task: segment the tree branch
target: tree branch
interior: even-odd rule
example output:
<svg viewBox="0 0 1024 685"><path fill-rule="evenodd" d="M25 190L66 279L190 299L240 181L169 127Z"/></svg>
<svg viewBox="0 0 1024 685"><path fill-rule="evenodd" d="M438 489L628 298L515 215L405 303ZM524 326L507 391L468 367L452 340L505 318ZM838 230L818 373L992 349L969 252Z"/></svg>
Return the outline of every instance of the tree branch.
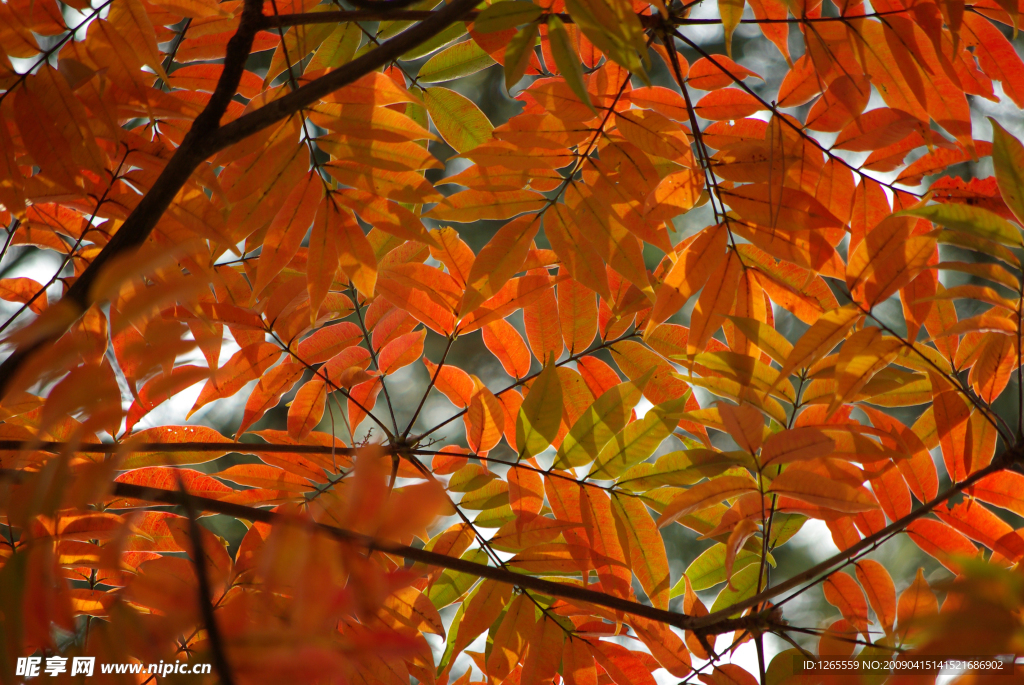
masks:
<svg viewBox="0 0 1024 685"><path fill-rule="evenodd" d="M268 29L304 25L330 23L341 23L355 21L421 21L437 13L437 10L415 10L392 8L378 9L337 10L337 11L286 14L264 17L262 28ZM784 24L823 23L848 21L851 17L818 17L775 19L743 19L739 23L761 25ZM673 26L722 25L722 19L706 18L690 18L674 16L669 18L668 23ZM638 14L638 18L645 29L654 28L666 22L660 15ZM860 15L857 19L871 18L897 14L906 14L909 10L902 9ZM542 14L537 21L543 23L548 16L557 16L565 23L574 23L573 19L568 13ZM462 15L461 20L473 21L479 14L479 10L473 10Z"/></svg>
<svg viewBox="0 0 1024 685"><path fill-rule="evenodd" d="M227 454L233 452L248 454L271 453L316 454L332 454L355 455L362 448L348 447L336 447L328 445L296 445L223 442L188 442L172 443L154 442L134 443L123 441L119 443L82 443L51 441L35 442L9 440L0 440L0 451L43 451L59 454L68 451L95 454L114 454L126 448L134 452L151 452L164 453L191 452ZM385 452L397 451L395 447L384 445Z"/></svg>
<svg viewBox="0 0 1024 685"><path fill-rule="evenodd" d="M700 628L705 635L744 631L765 631L778 620L777 611L773 610L738 618L721 617L712 622L686 614L664 610L581 587L564 584L477 563L390 541L378 539L350 530L315 522L314 527L338 541L358 546L364 549L402 557L408 560L489 579L572 601L583 602L662 623L684 630ZM112 492L114 496L176 506L187 506L186 497L197 510L270 524L294 522L287 517L272 511L170 490L114 482ZM29 472L0 468L0 480L20 483ZM740 608L717 613L736 614Z"/></svg>
<svg viewBox="0 0 1024 685"><path fill-rule="evenodd" d="M208 575L206 569L208 562L202 540L202 534L197 520L196 509L192 496L187 490L178 470L178 479L179 493L183 501L189 525L189 534L192 544L192 560L197 579L198 599L210 647L212 658L222 685L234 685L234 678L225 651L221 634L214 615L214 608Z"/></svg>
<svg viewBox="0 0 1024 685"><path fill-rule="evenodd" d="M222 127L218 124L238 87L256 32L263 27L262 0L246 0L238 30L228 42L222 74L206 108L199 115L151 189L140 201L114 236L75 282L61 301L71 303L76 317L37 340L27 342L15 350L0 366L0 400L7 395L18 372L33 355L50 347L98 298L92 287L106 264L142 245L181 188L200 164L214 154L288 117L319 99L395 59L445 29L478 4L479 0L455 0L417 25L362 56L279 99Z"/></svg>
<svg viewBox="0 0 1024 685"><path fill-rule="evenodd" d="M821 574L829 574L835 566L844 565L850 559L890 536L903 530L907 525L925 516L942 503L988 476L1008 468L1024 459L1024 446L1017 445L1001 453L986 467L972 474L964 480L956 484L912 512L828 559L773 587L767 589L726 609L695 619L696 632L701 632L705 626L715 626L717 621L767 601L812 579Z"/></svg>
<svg viewBox="0 0 1024 685"><path fill-rule="evenodd" d="M284 119L300 109L310 106L318 100L399 57L457 21L476 6L480 0L454 0L442 9L432 13L419 24L384 43L377 48L331 72L272 102L221 127L210 142L213 147L207 155L211 155Z"/></svg>

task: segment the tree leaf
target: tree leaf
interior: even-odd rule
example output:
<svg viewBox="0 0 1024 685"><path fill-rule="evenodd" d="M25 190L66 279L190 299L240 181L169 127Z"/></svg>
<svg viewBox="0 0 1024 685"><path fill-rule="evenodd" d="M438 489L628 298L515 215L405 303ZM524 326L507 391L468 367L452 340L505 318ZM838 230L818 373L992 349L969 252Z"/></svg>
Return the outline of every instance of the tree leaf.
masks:
<svg viewBox="0 0 1024 685"><path fill-rule="evenodd" d="M692 487L676 496L663 511L657 523L660 528L682 517L712 506L722 501L757 489L755 482L750 477L730 476L721 476Z"/></svg>
<svg viewBox="0 0 1024 685"><path fill-rule="evenodd" d="M420 68L417 79L421 83L431 84L454 80L475 74L495 64L494 59L479 47L475 41L469 40L451 46L432 55ZM475 24L479 24L479 16Z"/></svg>
<svg viewBox="0 0 1024 685"><path fill-rule="evenodd" d="M541 16L542 10L534 3L522 0L512 0L507 2L499 3L489 6L476 17L473 27L477 33L491 33L534 22Z"/></svg>
<svg viewBox="0 0 1024 685"><path fill-rule="evenodd" d="M382 374L389 375L401 368L414 362L422 356L426 330L422 329L418 331L405 334L388 343L381 351L378 360L378 364Z"/></svg>
<svg viewBox="0 0 1024 685"><path fill-rule="evenodd" d="M571 44L569 36L564 24L558 16L552 15L547 19L548 38L552 54L558 69L576 96L597 114L594 109L583 81L583 72L578 55Z"/></svg>
<svg viewBox="0 0 1024 685"><path fill-rule="evenodd" d="M538 24L530 23L529 25L519 30L508 44L505 55L504 69L506 90L510 91L512 87L522 79L533 56L539 31Z"/></svg>
<svg viewBox="0 0 1024 685"><path fill-rule="evenodd" d="M467 276L466 291L459 305L460 316L464 315L492 296L516 273L522 269L532 242L540 227L539 216L529 215L506 223L479 252Z"/></svg>
<svg viewBox="0 0 1024 685"><path fill-rule="evenodd" d="M471 398L466 416L467 430L467 439L470 449L475 453L485 453L494 447L500 439L503 433L505 420L503 411L500 403L490 390L485 387L478 390Z"/></svg>
<svg viewBox="0 0 1024 685"><path fill-rule="evenodd" d="M996 214L983 208L959 204L944 203L936 205L930 205L904 210L898 215L907 216L914 216L926 219L951 230L967 233L1010 246L1017 247L1024 245L1020 230Z"/></svg>
<svg viewBox="0 0 1024 685"><path fill-rule="evenodd" d="M997 183L1002 197L1020 224L1024 220L1024 197L1021 190L1024 185L1024 147L1019 140L1008 132L994 119L990 118L993 130L993 149L992 154Z"/></svg>
<svg viewBox="0 0 1024 685"><path fill-rule="evenodd" d="M878 505L865 490L859 489L842 482L831 480L815 473L789 468L774 480L767 490L840 512L853 513L877 509Z"/></svg>
<svg viewBox="0 0 1024 685"><path fill-rule="evenodd" d="M896 593L893 581L887 570L877 561L867 559L859 561L855 564L857 578L860 582L877 619L888 635L892 632L896 617Z"/></svg>
<svg viewBox="0 0 1024 685"><path fill-rule="evenodd" d="M603 447L618 433L625 427L633 407L640 400L643 383L625 382L608 389L590 405L573 425L559 447L556 459L556 465L574 467L583 465L597 458Z"/></svg>
<svg viewBox="0 0 1024 685"><path fill-rule="evenodd" d="M561 420L562 390L554 364L553 358L549 358L543 369L531 386L520 408L517 421L516 438L520 459L536 456L550 445L557 435Z"/></svg>
<svg viewBox="0 0 1024 685"><path fill-rule="evenodd" d="M423 99L432 120L441 136L456 152L465 153L489 139L493 126L477 105L469 99L453 90L440 87L423 89Z"/></svg>

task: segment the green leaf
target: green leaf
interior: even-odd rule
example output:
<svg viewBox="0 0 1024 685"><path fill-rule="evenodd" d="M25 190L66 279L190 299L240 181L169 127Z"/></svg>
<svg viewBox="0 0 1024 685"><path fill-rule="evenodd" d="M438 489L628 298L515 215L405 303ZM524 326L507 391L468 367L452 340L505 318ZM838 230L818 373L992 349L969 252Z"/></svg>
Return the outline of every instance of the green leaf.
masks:
<svg viewBox="0 0 1024 685"><path fill-rule="evenodd" d="M478 579L475 575L446 569L427 591L427 597L434 605L439 610L457 601L475 584ZM482 564L486 564L488 560L487 552L478 548L467 551L461 556L461 560Z"/></svg>
<svg viewBox="0 0 1024 685"><path fill-rule="evenodd" d="M639 77L649 86L650 82L640 56L647 51L643 28L629 4L617 2L610 5L601 0L566 0L566 9L587 38L609 58Z"/></svg>
<svg viewBox="0 0 1024 685"><path fill-rule="evenodd" d="M464 509L480 511L493 509L509 503L509 486L505 481L496 480L465 494L460 501L459 506Z"/></svg>
<svg viewBox="0 0 1024 685"><path fill-rule="evenodd" d="M726 553L726 544L718 543L706 550L694 560L686 570L685 575L690 581L693 591L705 590L727 581L725 565ZM736 556L733 569L734 574L750 565L760 561L760 554L749 549L740 549ZM685 582L683 578L672 588L671 595L674 598L682 595L685 589ZM774 567L775 563L770 554L767 561Z"/></svg>
<svg viewBox="0 0 1024 685"><path fill-rule="evenodd" d="M438 674L442 673L451 661L455 657L480 634L489 628L502 613L511 596L512 586L491 580L484 580L471 591L460 605L448 632L445 652L438 666Z"/></svg>
<svg viewBox="0 0 1024 685"><path fill-rule="evenodd" d="M806 657L801 650L794 648L780 652L772 659L765 672L765 680L764 685L782 685L786 683L793 683L800 682L801 674L797 673L795 666L798 660L802 660Z"/></svg>
<svg viewBox="0 0 1024 685"><path fill-rule="evenodd" d="M609 442L613 436L624 428L630 417L632 408L636 405L641 396L642 379L638 379L638 383L626 382L609 389L596 400L591 405L575 422L559 447L556 465L562 468L581 466L596 458L603 446Z"/></svg>
<svg viewBox="0 0 1024 685"><path fill-rule="evenodd" d="M562 413L562 390L552 355L542 371L533 383L520 408L516 429L516 443L520 451L520 459L532 457L546 449L557 435L561 423Z"/></svg>
<svg viewBox="0 0 1024 685"><path fill-rule="evenodd" d="M420 83L437 83L456 79L474 74L495 64L495 62L475 41L469 40L448 47L434 55L420 68L417 79Z"/></svg>
<svg viewBox="0 0 1024 685"><path fill-rule="evenodd" d="M478 15L473 24L473 30L478 33L489 33L505 30L534 22L542 15L542 9L534 3L523 0L515 0L506 2L497 2L487 7Z"/></svg>
<svg viewBox="0 0 1024 685"><path fill-rule="evenodd" d="M644 463L631 468L618 479L618 486L634 492L643 492L662 485L679 486L690 486L705 478L712 478L728 471L745 465L753 468L752 457L743 451L723 452L698 447L688 450L676 451L660 456L654 464Z"/></svg>
<svg viewBox="0 0 1024 685"><path fill-rule="evenodd" d="M450 89L435 87L423 90L424 103L438 132L447 143L459 153L464 153L490 139L493 126L476 104L464 96Z"/></svg>
<svg viewBox="0 0 1024 685"><path fill-rule="evenodd" d="M317 49L307 67L309 73L326 68L336 68L352 60L359 46L362 34L358 24L354 22L347 22L336 27Z"/></svg>
<svg viewBox="0 0 1024 685"><path fill-rule="evenodd" d="M506 503L493 508L483 510L474 518L473 523L480 528L499 528L506 523L515 519L516 515L510 504Z"/></svg>
<svg viewBox="0 0 1024 685"><path fill-rule="evenodd" d="M549 44L557 67L576 96L596 114L584 82L581 61L576 51L573 47L564 24L558 16L550 15L547 23Z"/></svg>
<svg viewBox="0 0 1024 685"><path fill-rule="evenodd" d="M471 463L465 465L453 474L449 480L448 489L451 492L471 492L480 488L497 478L499 476L479 464Z"/></svg>
<svg viewBox="0 0 1024 685"><path fill-rule="evenodd" d="M1004 200L1019 222L1024 226L1024 145L1015 137L1010 134L994 119L989 118L993 128L993 146L992 155L997 183Z"/></svg>
<svg viewBox="0 0 1024 685"><path fill-rule="evenodd" d="M991 211L979 207L957 204L936 204L905 210L895 215L913 216L926 219L951 230L966 233L1016 247L1024 246L1019 228Z"/></svg>
<svg viewBox="0 0 1024 685"><path fill-rule="evenodd" d="M611 441L606 444L598 456L594 468L588 477L599 479L612 479L620 475L633 465L643 461L650 457L666 437L671 434L685 410L686 401L690 395L688 391L684 397L667 402L652 409L642 419L625 426Z"/></svg>
<svg viewBox="0 0 1024 685"><path fill-rule="evenodd" d="M504 73L506 89L510 90L524 76L538 38L539 28L536 24L530 24L518 32L509 42L505 55Z"/></svg>
<svg viewBox="0 0 1024 685"><path fill-rule="evenodd" d="M755 594L760 568L759 564L752 564L733 574L731 581L731 586L727 585L720 593L711 607L710 612L714 613L732 606L749 598Z"/></svg>
<svg viewBox="0 0 1024 685"><path fill-rule="evenodd" d="M411 49L399 58L404 61L410 61L424 57L447 46L451 43L466 35L467 31L465 24L461 22L456 22L436 35Z"/></svg>
<svg viewBox="0 0 1024 685"><path fill-rule="evenodd" d="M781 514L777 513L772 517L772 522L770 536L770 542L771 548L775 548L784 544L790 540L802 527L807 520L807 517L799 514Z"/></svg>

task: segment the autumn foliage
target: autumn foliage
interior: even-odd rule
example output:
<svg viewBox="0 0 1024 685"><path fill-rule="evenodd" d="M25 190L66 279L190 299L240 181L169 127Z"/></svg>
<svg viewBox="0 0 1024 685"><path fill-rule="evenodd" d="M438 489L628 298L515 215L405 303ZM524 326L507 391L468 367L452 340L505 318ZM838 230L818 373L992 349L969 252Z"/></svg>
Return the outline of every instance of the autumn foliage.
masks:
<svg viewBox="0 0 1024 685"><path fill-rule="evenodd" d="M1024 652L1024 390L1021 349L1024 241L1024 147L1014 135L1024 103L1024 66L1014 44L1021 12L1017 0L707 0L706 4L635 0L349 0L8 0L0 4L0 345L0 682L19 683L18 658L93 655L102 663L211 662L214 673L180 682L645 685L673 680L728 685L834 682L795 671L795 656L979 655ZM804 568L772 568L812 520L824 523L838 552ZM944 567L898 572L874 552L899 544ZM790 612L792 599L814 589L831 607L810 622ZM892 683L934 682L935 674L894 675ZM96 672L95 682L152 682Z"/></svg>

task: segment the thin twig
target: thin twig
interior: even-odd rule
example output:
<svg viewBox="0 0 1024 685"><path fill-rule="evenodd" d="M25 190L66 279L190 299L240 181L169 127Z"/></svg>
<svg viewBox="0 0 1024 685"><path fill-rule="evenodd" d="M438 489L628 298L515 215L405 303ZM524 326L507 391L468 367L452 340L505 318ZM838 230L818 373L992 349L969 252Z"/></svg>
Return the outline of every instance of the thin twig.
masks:
<svg viewBox="0 0 1024 685"><path fill-rule="evenodd" d="M407 438L415 424L415 422L423 408L430 392L436 384L438 378L446 362L447 357L454 343L454 336L449 336L445 350L439 363L426 389L423 394L417 407L413 414L406 429L402 435L403 439Z"/></svg>
<svg viewBox="0 0 1024 685"><path fill-rule="evenodd" d="M207 558L203 547L201 531L197 519L196 505L193 497L187 490L181 476L180 471L176 471L179 493L189 524L189 534L192 544L192 560L197 579L198 599L209 643L214 666L223 685L234 685L233 675L227 659L222 638L214 616L212 595L206 570Z"/></svg>

